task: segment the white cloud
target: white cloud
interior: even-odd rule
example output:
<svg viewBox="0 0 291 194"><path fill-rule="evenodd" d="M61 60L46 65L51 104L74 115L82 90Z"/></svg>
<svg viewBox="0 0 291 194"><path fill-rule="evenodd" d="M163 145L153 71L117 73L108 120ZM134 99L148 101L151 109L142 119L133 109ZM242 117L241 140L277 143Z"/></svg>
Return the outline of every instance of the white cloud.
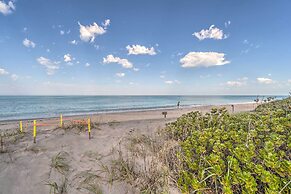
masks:
<svg viewBox="0 0 291 194"><path fill-rule="evenodd" d="M0 1L0 11L3 15L7 15L11 13L15 10L15 6L12 1L9 1L7 5L4 1Z"/></svg>
<svg viewBox="0 0 291 194"><path fill-rule="evenodd" d="M23 40L23 44L24 46L30 48L28 47L35 48L36 44L32 41L26 38Z"/></svg>
<svg viewBox="0 0 291 194"><path fill-rule="evenodd" d="M199 32L194 32L192 35L196 36L199 40L210 39L214 39L219 40L227 38L227 34L226 36L223 32L224 31L217 28L213 25L212 25L208 28L210 29L203 29Z"/></svg>
<svg viewBox="0 0 291 194"><path fill-rule="evenodd" d="M224 53L210 52L190 52L182 58L180 60L181 66L185 68L192 67L204 67L219 66L224 65L230 63L230 61L226 60L225 59L225 55Z"/></svg>
<svg viewBox="0 0 291 194"><path fill-rule="evenodd" d="M5 69L1 68L0 69L0 77L1 75L5 75L9 74Z"/></svg>
<svg viewBox="0 0 291 194"><path fill-rule="evenodd" d="M37 57L37 62L42 65L46 68L46 71L48 75L52 75L56 72L55 71L59 69L59 62L54 62L49 59L48 59L44 57L39 57L38 59Z"/></svg>
<svg viewBox="0 0 291 194"><path fill-rule="evenodd" d="M167 84L171 84L175 83L171 80L168 80L164 82Z"/></svg>
<svg viewBox="0 0 291 194"><path fill-rule="evenodd" d="M172 84L177 83L175 84L180 84L181 82L177 80L167 80L163 82L166 84Z"/></svg>
<svg viewBox="0 0 291 194"><path fill-rule="evenodd" d="M224 23L225 27L227 28L229 25L230 27L231 21L228 21Z"/></svg>
<svg viewBox="0 0 291 194"><path fill-rule="evenodd" d="M121 67L128 68L132 68L133 66L133 64L126 59L122 59L118 57L114 57L113 55L109 55L105 58L103 58L103 63L107 64L110 63L117 63L121 65L123 66Z"/></svg>
<svg viewBox="0 0 291 194"><path fill-rule="evenodd" d="M70 44L77 45L79 43L75 40L73 40L69 42Z"/></svg>
<svg viewBox="0 0 291 194"><path fill-rule="evenodd" d="M86 26L83 25L78 22L78 23L80 27L80 38L82 41L89 42L94 42L96 36L101 35L106 33L106 30L107 28L110 24L110 20L105 20L104 24L103 22L103 27L98 25L98 24L94 22L92 25Z"/></svg>
<svg viewBox="0 0 291 194"><path fill-rule="evenodd" d="M245 85L245 82L237 81L227 81L226 85L231 86L241 86Z"/></svg>
<svg viewBox="0 0 291 194"><path fill-rule="evenodd" d="M60 32L60 35L64 35L65 33L62 29Z"/></svg>
<svg viewBox="0 0 291 194"><path fill-rule="evenodd" d="M139 71L139 68L133 68L133 71L137 71L135 72Z"/></svg>
<svg viewBox="0 0 291 194"><path fill-rule="evenodd" d="M153 47L149 48L144 47L146 46L138 45L128 45L129 46L126 46L127 51L128 49L128 55L147 55L145 54L152 55L156 55L155 49Z"/></svg>
<svg viewBox="0 0 291 194"><path fill-rule="evenodd" d="M125 73L116 73L116 76L119 77L124 77L125 75Z"/></svg>
<svg viewBox="0 0 291 194"><path fill-rule="evenodd" d="M90 67L91 66L90 63L86 63L85 66L86 67Z"/></svg>
<svg viewBox="0 0 291 194"><path fill-rule="evenodd" d="M72 60L72 56L69 54L65 54L64 57L64 61L67 62L71 62Z"/></svg>
<svg viewBox="0 0 291 194"><path fill-rule="evenodd" d="M16 81L19 77L18 75L14 74L12 74L11 77L12 80Z"/></svg>
<svg viewBox="0 0 291 194"><path fill-rule="evenodd" d="M261 78L257 78L257 80L259 83L266 84L271 84L275 82L271 79L269 78L265 78L259 77Z"/></svg>
<svg viewBox="0 0 291 194"><path fill-rule="evenodd" d="M102 24L103 25L105 29L110 25L110 19L106 19Z"/></svg>

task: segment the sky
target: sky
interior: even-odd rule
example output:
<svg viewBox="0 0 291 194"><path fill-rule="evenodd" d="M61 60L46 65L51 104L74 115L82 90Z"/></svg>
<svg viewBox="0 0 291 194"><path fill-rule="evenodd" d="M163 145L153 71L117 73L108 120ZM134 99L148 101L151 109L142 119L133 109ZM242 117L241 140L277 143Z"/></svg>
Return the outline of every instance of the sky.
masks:
<svg viewBox="0 0 291 194"><path fill-rule="evenodd" d="M291 0L206 0L202 1L192 0L149 0L145 1L137 0L49 0L0 0L0 95L269 95L287 95L291 90L291 27L290 23L291 13Z"/></svg>

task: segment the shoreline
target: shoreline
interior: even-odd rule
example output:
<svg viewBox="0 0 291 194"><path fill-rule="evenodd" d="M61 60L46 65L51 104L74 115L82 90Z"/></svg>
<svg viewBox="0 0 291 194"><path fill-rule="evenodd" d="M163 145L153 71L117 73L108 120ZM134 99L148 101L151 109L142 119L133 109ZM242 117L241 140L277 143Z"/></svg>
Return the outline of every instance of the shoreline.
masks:
<svg viewBox="0 0 291 194"><path fill-rule="evenodd" d="M73 113L63 114L62 113L63 117L70 118L77 118L91 116L98 116L104 115L133 113L148 112L165 111L182 110L186 110L193 109L201 107L218 107L236 105L240 105L251 104L255 105L257 103L253 102L238 102L234 103L216 104L202 104L188 105L180 106L180 109L175 106L151 108L141 108L131 109L102 111L78 113ZM4 122L28 121L38 120L51 119L55 119L60 117L58 116L46 116L44 117L36 117L24 118L8 119L0 120L0 124ZM260 104L259 102L258 105Z"/></svg>
<svg viewBox="0 0 291 194"><path fill-rule="evenodd" d="M92 113L85 114L79 115L75 115L69 116L63 115L64 125L74 120L81 120L86 119L90 116L91 121L97 123L101 124L113 122L135 121L152 120L160 120L171 121L183 115L193 111L199 111L203 113L209 112L211 109L216 107L218 108L225 107L232 114L232 109L231 105L234 105L234 113L241 112L245 112L254 110L258 104L253 102L251 103L245 103L233 104L235 103L216 105L204 105L190 106L178 108L165 108L149 110L141 110L121 112ZM60 121L59 117L54 117L44 118L39 117L39 118L22 119L6 120L0 121L0 131L5 130L14 129L19 127L19 121L22 121L24 126L30 124L35 120L42 123L46 123L55 126L53 127L58 127ZM167 116L165 119L161 112L167 112ZM38 127L41 128L52 129L52 127Z"/></svg>

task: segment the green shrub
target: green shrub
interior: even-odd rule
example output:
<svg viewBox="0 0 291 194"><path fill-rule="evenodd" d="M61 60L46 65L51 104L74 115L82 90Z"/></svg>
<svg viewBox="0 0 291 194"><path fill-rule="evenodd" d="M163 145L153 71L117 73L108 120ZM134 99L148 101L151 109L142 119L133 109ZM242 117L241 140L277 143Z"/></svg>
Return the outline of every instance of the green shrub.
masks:
<svg viewBox="0 0 291 194"><path fill-rule="evenodd" d="M192 112L181 117L166 127L168 137L179 142L182 150L176 153L180 165L171 171L177 172L176 181L180 189L185 193L249 193L291 193L291 185L290 181L291 173L291 148L291 98L283 100L261 105L253 112L230 115L224 108L220 109L214 109L209 113L203 115L199 112Z"/></svg>

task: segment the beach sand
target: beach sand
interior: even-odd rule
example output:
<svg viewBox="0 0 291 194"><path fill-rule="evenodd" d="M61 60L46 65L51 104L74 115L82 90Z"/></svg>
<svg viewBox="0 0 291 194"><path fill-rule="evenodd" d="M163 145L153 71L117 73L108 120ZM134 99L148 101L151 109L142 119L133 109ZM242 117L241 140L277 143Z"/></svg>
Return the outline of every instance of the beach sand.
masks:
<svg viewBox="0 0 291 194"><path fill-rule="evenodd" d="M198 107L174 109L170 110L156 110L132 112L99 114L82 116L64 117L65 123L65 128L58 128L59 118L39 119L36 122L41 123L55 124L55 126L45 126L37 127L37 134L36 143L33 143L32 130L32 121L23 121L24 133L22 134L17 133L18 127L18 121L6 121L0 123L0 131L6 134L3 140L3 153L0 153L0 194L31 194L50 193L50 186L47 184L57 183L59 186L64 183L67 185L67 193L91 193L84 188L83 182L86 173L99 174L102 170L99 164L110 165L110 154L114 148L118 147L121 140L127 137L131 134L153 134L159 129L164 128L166 123L173 121L180 116L192 111L200 111L203 113L210 111L214 106L198 106ZM137 193L131 186L124 182L115 182L111 185L101 177L98 177L98 183L103 193ZM65 156L69 169L62 174L52 167L52 159L60 152ZM86 119L90 116L92 124L92 137L89 141L86 124L81 130L76 126L68 126L69 120L79 120ZM253 103L246 103L244 104L236 104L234 108L234 112L240 112L251 111L257 106ZM214 107L225 107L232 113L231 105L222 105ZM167 118L163 118L162 111L167 111Z"/></svg>

